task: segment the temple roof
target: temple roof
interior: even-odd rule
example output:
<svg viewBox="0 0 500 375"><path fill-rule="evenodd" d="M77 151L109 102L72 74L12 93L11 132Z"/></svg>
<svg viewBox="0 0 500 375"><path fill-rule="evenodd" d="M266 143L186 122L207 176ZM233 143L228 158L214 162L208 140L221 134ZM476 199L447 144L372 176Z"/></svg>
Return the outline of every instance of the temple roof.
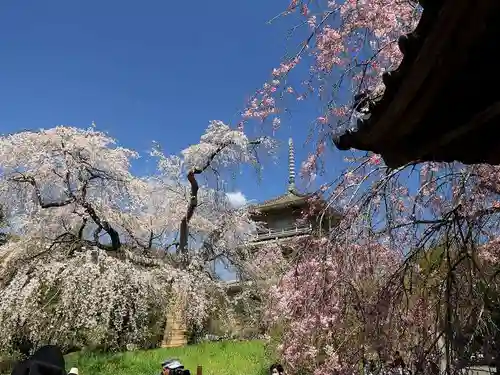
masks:
<svg viewBox="0 0 500 375"><path fill-rule="evenodd" d="M344 150L352 148L381 154L387 165L394 168L413 162L424 161L459 161L467 164L483 162L500 165L500 140L496 134L500 117L500 91L495 89L500 83L500 77L493 73L496 69L495 53L500 35L500 1L496 0L420 0L423 10L419 23L413 32L399 38L398 45L404 56L398 68L383 75L383 89L379 95L371 93L361 93L355 97L355 108L359 116L356 126L337 136L334 141L339 149Z"/></svg>
<svg viewBox="0 0 500 375"><path fill-rule="evenodd" d="M288 163L289 167L288 182L288 187L286 193L251 206L248 208L255 214L269 213L273 211L279 211L289 207L302 208L308 204L309 199L318 197L318 193L302 193L297 190L295 183L295 163L293 142L291 138L289 140L289 156ZM333 208L328 208L327 212L329 217L341 217Z"/></svg>
<svg viewBox="0 0 500 375"><path fill-rule="evenodd" d="M289 144L288 163L288 187L286 193L257 204L250 207L250 209L261 212L281 209L286 207L295 206L300 206L305 204L308 198L312 197L312 194L302 194L296 189L295 180L295 162L293 141L290 137L288 144Z"/></svg>
<svg viewBox="0 0 500 375"><path fill-rule="evenodd" d="M275 197L253 206L251 208L262 212L292 206L299 206L305 204L308 198L312 197L312 194L302 194L295 190L290 190L285 194Z"/></svg>

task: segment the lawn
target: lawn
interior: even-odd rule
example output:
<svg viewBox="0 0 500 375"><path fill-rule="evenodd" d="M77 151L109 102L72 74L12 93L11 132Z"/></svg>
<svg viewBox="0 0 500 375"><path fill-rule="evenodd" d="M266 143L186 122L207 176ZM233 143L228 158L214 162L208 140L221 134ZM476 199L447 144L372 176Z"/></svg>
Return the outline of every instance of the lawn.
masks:
<svg viewBox="0 0 500 375"><path fill-rule="evenodd" d="M175 358L179 359L192 374L196 375L197 365L203 365L203 375L265 375L270 364L265 351L264 343L260 341L230 341L226 342L206 343L181 348L163 349L158 349L146 351L137 351L113 354L77 353L70 354L66 358L66 366L68 370L72 367L78 367L80 375L158 375L161 370L161 363L164 359Z"/></svg>

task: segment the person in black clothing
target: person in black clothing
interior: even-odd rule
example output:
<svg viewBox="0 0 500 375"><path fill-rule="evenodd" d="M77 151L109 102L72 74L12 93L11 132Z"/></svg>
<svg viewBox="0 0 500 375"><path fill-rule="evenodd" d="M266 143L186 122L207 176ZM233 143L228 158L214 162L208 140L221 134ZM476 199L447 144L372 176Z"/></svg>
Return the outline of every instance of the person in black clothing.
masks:
<svg viewBox="0 0 500 375"><path fill-rule="evenodd" d="M405 369L405 364L401 355L399 351L396 351L394 354L392 365L391 367Z"/></svg>
<svg viewBox="0 0 500 375"><path fill-rule="evenodd" d="M280 364L274 364L270 366L270 375L284 375L284 369L282 365Z"/></svg>
<svg viewBox="0 0 500 375"><path fill-rule="evenodd" d="M51 345L46 345L37 350L32 356L25 360L18 363L14 368L11 374L12 375L66 375L65 366L65 361L62 352L57 346Z"/></svg>

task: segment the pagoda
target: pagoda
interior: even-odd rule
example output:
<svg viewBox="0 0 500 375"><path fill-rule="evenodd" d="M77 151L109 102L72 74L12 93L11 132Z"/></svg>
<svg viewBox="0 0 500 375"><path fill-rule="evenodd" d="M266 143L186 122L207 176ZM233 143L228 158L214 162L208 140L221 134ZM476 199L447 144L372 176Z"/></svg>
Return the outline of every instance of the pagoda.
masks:
<svg viewBox="0 0 500 375"><path fill-rule="evenodd" d="M258 229L256 235L248 245L257 246L266 244L270 241L286 242L290 239L300 237L313 235L317 236L326 235L340 217L327 209L325 213L326 204L319 200L316 193L308 194L299 192L295 183L295 161L293 140L289 138L289 146L288 165L289 169L288 178L288 186L285 193L256 205L250 207L251 217L258 225ZM312 202L316 203L313 209Z"/></svg>
<svg viewBox="0 0 500 375"><path fill-rule="evenodd" d="M284 256L290 258L294 253L292 243L298 239L307 240L308 237L319 237L328 235L330 231L340 219L340 214L327 207L327 203L320 199L317 193L300 193L295 184L295 160L293 140L290 138L288 143L289 147L288 154L288 185L285 193L255 205L249 207L251 218L258 226L255 236L244 245L250 247L251 251L256 251L261 247L274 243L280 246ZM231 297L242 292L242 282L249 282L239 273L236 279L226 282L227 292Z"/></svg>

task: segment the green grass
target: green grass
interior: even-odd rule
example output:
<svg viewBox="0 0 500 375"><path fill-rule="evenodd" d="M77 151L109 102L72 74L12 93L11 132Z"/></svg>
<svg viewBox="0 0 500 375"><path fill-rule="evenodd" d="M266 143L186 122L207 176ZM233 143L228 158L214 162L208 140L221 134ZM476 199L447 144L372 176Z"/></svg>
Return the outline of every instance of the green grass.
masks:
<svg viewBox="0 0 500 375"><path fill-rule="evenodd" d="M181 348L163 349L158 349L146 351L137 351L113 354L75 353L66 356L66 366L68 370L72 367L78 367L80 375L158 375L161 370L161 363L164 359L175 358L179 359L192 374L196 375L196 369L199 364L203 367L203 375L264 375L269 365L264 343L260 341L249 341L206 343Z"/></svg>

